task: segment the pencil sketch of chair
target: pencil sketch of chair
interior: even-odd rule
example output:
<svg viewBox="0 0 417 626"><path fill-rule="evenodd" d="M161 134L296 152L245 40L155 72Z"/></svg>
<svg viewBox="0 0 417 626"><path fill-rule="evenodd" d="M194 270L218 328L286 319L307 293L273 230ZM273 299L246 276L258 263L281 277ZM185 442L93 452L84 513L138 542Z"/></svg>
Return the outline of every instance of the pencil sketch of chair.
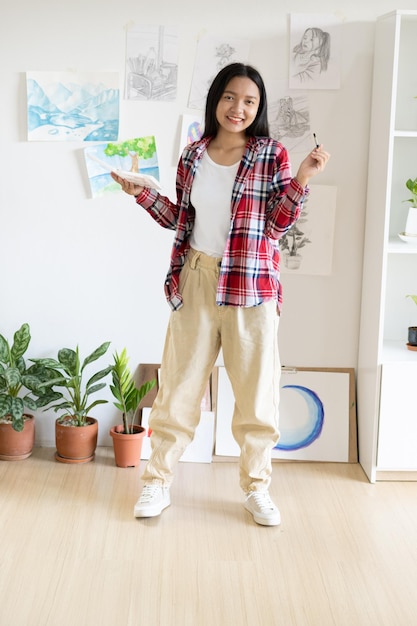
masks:
<svg viewBox="0 0 417 626"><path fill-rule="evenodd" d="M144 100L174 100L176 96L177 82L177 64L166 60L164 53L164 27L159 27L155 45L151 45L148 49L127 60L129 69L126 82L126 97L129 99Z"/></svg>

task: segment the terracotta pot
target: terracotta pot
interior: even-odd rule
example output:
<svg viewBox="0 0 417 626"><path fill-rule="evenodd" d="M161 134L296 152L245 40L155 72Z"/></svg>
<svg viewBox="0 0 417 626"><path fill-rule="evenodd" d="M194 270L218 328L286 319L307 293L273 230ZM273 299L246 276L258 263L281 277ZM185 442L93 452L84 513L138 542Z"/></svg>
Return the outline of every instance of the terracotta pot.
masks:
<svg viewBox="0 0 417 626"><path fill-rule="evenodd" d="M56 460L65 463L85 463L93 460L95 456L95 451L97 446L98 426L98 421L94 418L87 417L87 425L78 427L69 425L56 419L55 426L56 446L57 450L55 456Z"/></svg>
<svg viewBox="0 0 417 626"><path fill-rule="evenodd" d="M25 419L23 431L18 432L13 429L11 424L5 423L0 423L0 460L22 460L28 458L32 453L35 437L35 419L33 415L25 414Z"/></svg>
<svg viewBox="0 0 417 626"><path fill-rule="evenodd" d="M143 439L146 432L144 427L137 425L133 426L135 432L131 434L123 434L123 425L118 425L110 429L109 433L112 438L116 466L125 468L128 467L134 467L140 464Z"/></svg>

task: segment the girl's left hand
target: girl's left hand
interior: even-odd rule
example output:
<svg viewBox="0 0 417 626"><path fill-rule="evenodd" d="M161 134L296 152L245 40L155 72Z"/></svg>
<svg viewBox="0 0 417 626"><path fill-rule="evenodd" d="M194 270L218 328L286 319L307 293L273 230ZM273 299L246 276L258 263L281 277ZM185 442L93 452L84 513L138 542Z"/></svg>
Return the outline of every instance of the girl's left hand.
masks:
<svg viewBox="0 0 417 626"><path fill-rule="evenodd" d="M309 153L301 163L297 173L296 178L303 187L306 186L311 178L321 172L325 167L331 155L323 149L322 145L321 145Z"/></svg>

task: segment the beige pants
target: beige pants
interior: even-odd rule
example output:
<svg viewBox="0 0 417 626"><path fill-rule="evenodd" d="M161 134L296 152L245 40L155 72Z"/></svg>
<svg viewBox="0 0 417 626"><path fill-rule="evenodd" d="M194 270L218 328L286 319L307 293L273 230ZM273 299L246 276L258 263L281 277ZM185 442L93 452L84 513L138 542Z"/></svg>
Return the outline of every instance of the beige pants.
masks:
<svg viewBox="0 0 417 626"><path fill-rule="evenodd" d="M240 447L240 484L244 492L267 489L271 479L271 451L279 439L278 418L280 366L277 337L279 318L275 301L269 301L256 307L217 306L215 302L216 287L219 274L219 260L191 249L180 277L180 288L185 303L179 310L171 313L161 365L161 384L150 415L149 425L152 430L151 442L152 452L142 478L146 483L157 480L166 485L171 484L175 466L186 447L192 440L201 415L200 405L209 377L221 348L225 367L231 382L235 400L232 428L233 435Z"/></svg>

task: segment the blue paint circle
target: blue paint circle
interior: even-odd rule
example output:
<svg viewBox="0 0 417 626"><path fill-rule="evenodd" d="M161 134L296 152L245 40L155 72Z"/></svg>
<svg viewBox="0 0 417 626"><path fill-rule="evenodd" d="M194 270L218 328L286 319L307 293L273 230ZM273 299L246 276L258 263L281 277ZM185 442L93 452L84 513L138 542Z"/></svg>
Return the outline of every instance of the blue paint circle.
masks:
<svg viewBox="0 0 417 626"><path fill-rule="evenodd" d="M275 447L275 449L286 451L291 451L306 447L315 441L320 435L323 427L324 419L324 409L323 404L320 399L314 391L303 386L293 385L285 385L281 389L295 389L304 399L307 406L307 418L305 424L298 428L285 431L285 429L281 430L281 434L279 442Z"/></svg>

